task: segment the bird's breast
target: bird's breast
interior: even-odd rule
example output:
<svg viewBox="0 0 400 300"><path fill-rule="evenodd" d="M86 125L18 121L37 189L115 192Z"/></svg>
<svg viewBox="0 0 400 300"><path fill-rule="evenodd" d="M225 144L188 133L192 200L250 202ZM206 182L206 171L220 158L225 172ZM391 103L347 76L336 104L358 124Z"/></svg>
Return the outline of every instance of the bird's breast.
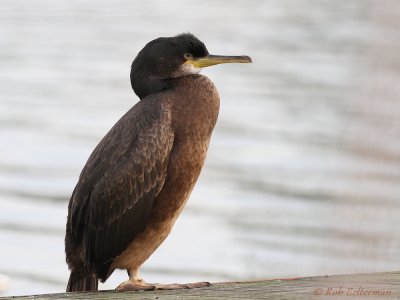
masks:
<svg viewBox="0 0 400 300"><path fill-rule="evenodd" d="M219 109L219 95L214 85L207 77L199 75L191 75L180 79L169 100L174 130L174 142L171 151L167 171L166 181L162 190L157 198L155 213L160 220L170 218L175 219L182 209L192 191L204 164L212 132L217 120Z"/></svg>

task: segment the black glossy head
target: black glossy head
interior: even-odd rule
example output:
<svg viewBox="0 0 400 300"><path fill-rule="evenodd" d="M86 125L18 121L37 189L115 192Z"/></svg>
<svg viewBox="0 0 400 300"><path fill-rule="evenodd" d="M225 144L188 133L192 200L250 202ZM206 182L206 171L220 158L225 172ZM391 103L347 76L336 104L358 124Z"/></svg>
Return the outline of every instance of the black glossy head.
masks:
<svg viewBox="0 0 400 300"><path fill-rule="evenodd" d="M164 37L158 38L148 43L139 53L133 62L130 75L132 88L141 100L148 95L159 92L168 87L168 83L167 79L195 73L195 69L189 70L182 72L181 68L188 59L207 57L209 52L203 43L193 35L189 33L185 33L172 37Z"/></svg>

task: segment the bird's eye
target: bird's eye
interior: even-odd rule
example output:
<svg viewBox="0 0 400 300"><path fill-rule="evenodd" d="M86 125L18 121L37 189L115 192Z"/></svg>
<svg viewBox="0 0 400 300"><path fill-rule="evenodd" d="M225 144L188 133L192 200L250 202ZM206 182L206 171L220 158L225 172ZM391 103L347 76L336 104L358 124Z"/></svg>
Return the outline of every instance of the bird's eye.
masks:
<svg viewBox="0 0 400 300"><path fill-rule="evenodd" d="M184 56L184 57L186 60L190 60L193 59L193 55L189 53L185 53Z"/></svg>

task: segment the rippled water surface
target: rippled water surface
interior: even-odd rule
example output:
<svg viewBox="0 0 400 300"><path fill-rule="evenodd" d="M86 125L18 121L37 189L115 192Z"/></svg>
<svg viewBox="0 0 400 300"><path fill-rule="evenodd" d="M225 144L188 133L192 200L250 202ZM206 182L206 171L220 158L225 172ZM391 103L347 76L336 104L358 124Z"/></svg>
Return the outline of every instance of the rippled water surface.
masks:
<svg viewBox="0 0 400 300"><path fill-rule="evenodd" d="M147 41L159 36L169 36L186 31L193 32L206 43L210 52L218 54L247 54L253 57L253 65L223 65L202 71L216 83L221 97L221 113L211 143L206 165L188 204L168 239L142 268L142 275L149 282L184 282L198 280L217 281L358 272L400 270L400 236L399 231L400 183L400 42L398 35L400 5L398 1L359 0L345 1L270 0L266 1L144 1L37 1L7 0L0 4L0 274L6 275L10 284L2 295L63 292L69 274L64 260L63 241L68 201L81 169L92 150L106 132L137 100L129 85L130 62ZM112 288L125 278L125 272L116 272L102 288Z"/></svg>

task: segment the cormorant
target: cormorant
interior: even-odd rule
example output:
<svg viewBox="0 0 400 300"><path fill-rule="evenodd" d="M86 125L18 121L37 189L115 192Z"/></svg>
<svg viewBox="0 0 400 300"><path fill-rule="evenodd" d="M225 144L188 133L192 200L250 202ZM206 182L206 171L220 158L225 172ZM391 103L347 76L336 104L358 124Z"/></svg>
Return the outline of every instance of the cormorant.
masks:
<svg viewBox="0 0 400 300"><path fill-rule="evenodd" d="M130 76L132 88L140 99L108 132L93 151L83 169L69 202L65 241L66 260L71 271L67 291L81 291L98 290L98 280L104 282L117 269L127 269L129 280L120 284L116 289L121 291L132 290L184 288L203 286L208 283L154 285L146 283L139 277L139 268L167 237L193 189L204 163L210 139L219 111L219 96L214 84L206 77L198 74L202 67L225 63L248 63L252 60L247 56L222 56L210 55L204 44L192 34L186 33L171 37L162 37L149 42L139 53L132 64Z"/></svg>

